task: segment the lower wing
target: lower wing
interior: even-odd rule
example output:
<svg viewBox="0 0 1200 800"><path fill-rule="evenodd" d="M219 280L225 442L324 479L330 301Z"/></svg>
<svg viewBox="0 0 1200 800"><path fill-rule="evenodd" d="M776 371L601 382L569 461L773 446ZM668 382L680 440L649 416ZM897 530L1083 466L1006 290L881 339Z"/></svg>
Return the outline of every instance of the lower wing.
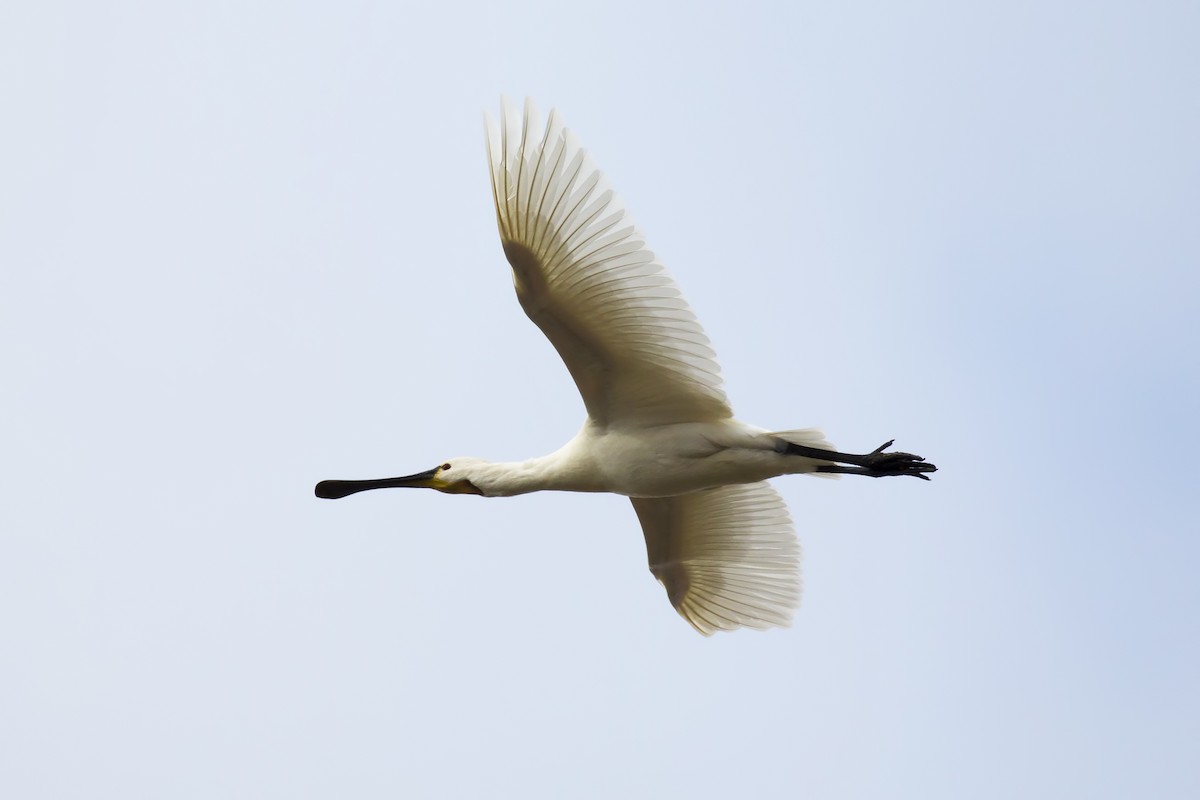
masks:
<svg viewBox="0 0 1200 800"><path fill-rule="evenodd" d="M787 627L800 600L800 547L784 502L767 482L718 487L685 495L659 498L630 498L643 527L651 573L665 586L671 602L680 615L703 635L744 628Z"/></svg>

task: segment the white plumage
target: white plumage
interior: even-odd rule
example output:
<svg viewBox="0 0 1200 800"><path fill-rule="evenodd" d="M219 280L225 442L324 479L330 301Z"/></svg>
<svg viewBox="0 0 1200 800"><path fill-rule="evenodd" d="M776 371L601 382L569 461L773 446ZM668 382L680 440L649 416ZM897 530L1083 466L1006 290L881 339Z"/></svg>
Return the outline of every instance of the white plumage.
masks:
<svg viewBox="0 0 1200 800"><path fill-rule="evenodd" d="M910 454L884 451L891 442L863 456L835 452L816 429L770 432L733 419L710 343L676 285L657 260L591 160L552 110L542 130L530 101L520 118L505 105L498 125L488 122L488 155L500 237L521 306L559 352L583 398L588 415L580 432L557 452L519 463L492 463L464 456L413 476L362 481L322 481L315 490L319 497L340 497L367 489L406 486L488 496L506 496L541 490L611 492L630 496L644 531L651 572L662 582L675 609L701 633L788 625L800 598L800 550L786 506L765 479L795 473L925 476L937 468Z"/></svg>
<svg viewBox="0 0 1200 800"><path fill-rule="evenodd" d="M642 525L652 574L664 585L671 603L684 618L705 635L742 626L761 628L788 625L800 598L800 548L787 509L779 495L767 482L721 486L678 496L657 498L631 498Z"/></svg>
<svg viewBox="0 0 1200 800"><path fill-rule="evenodd" d="M522 307L556 347L576 382L591 419L604 425L630 420L641 425L721 419L731 417L712 347L681 293L648 248L600 173L552 110L545 132L539 139L533 106L527 101L522 127L513 128L514 117L505 109L499 129L489 121L488 149L498 225L505 253L513 269L514 283Z"/></svg>

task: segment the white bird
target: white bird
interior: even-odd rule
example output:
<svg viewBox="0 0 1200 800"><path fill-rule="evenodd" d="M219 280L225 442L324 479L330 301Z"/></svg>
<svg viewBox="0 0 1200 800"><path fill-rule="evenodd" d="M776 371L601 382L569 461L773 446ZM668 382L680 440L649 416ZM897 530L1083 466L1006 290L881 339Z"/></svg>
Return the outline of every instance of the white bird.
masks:
<svg viewBox="0 0 1200 800"><path fill-rule="evenodd" d="M910 475L925 479L937 467L912 454L885 451L890 442L863 456L836 452L817 429L770 431L734 420L709 341L668 273L652 253L590 158L552 110L541 136L532 103L527 100L521 125L505 103L498 126L488 118L488 155L500 237L521 306L556 348L581 393L588 415L579 433L553 454L516 463L491 463L474 457L451 458L433 469L399 478L320 482L315 490L317 497L336 498L378 487L424 487L448 493L501 497L545 490L616 493L630 497L645 534L650 569L681 616L704 635L744 627L788 626L800 596L800 548L784 501L765 480L786 474Z"/></svg>

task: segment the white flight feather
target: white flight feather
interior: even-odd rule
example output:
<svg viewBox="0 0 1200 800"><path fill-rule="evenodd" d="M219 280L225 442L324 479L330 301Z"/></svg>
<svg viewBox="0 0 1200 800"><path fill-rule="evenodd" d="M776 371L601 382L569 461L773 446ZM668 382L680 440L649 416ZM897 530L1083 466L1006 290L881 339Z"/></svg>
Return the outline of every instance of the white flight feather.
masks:
<svg viewBox="0 0 1200 800"><path fill-rule="evenodd" d="M726 419L731 416L710 342L664 267L654 257L600 172L552 110L540 139L533 104L527 101L522 120L505 103L498 126L488 119L488 149L498 226L521 306L555 346L579 388L590 418L601 426L624 425L640 426Z"/></svg>
<svg viewBox="0 0 1200 800"><path fill-rule="evenodd" d="M666 589L670 600L680 615L704 635L741 628L787 627L800 600L800 547L784 502L768 483L760 482L725 486L673 497L657 498L631 498L645 533L650 570Z"/></svg>

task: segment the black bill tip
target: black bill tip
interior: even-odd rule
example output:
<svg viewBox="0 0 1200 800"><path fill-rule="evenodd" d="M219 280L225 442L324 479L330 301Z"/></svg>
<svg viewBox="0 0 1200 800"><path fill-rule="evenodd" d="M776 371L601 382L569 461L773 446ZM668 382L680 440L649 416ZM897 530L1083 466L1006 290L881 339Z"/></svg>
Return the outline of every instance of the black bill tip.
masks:
<svg viewBox="0 0 1200 800"><path fill-rule="evenodd" d="M331 480L327 480L317 483L313 491L316 497L324 499L336 499L341 498L362 490L364 487L359 482L353 481Z"/></svg>

